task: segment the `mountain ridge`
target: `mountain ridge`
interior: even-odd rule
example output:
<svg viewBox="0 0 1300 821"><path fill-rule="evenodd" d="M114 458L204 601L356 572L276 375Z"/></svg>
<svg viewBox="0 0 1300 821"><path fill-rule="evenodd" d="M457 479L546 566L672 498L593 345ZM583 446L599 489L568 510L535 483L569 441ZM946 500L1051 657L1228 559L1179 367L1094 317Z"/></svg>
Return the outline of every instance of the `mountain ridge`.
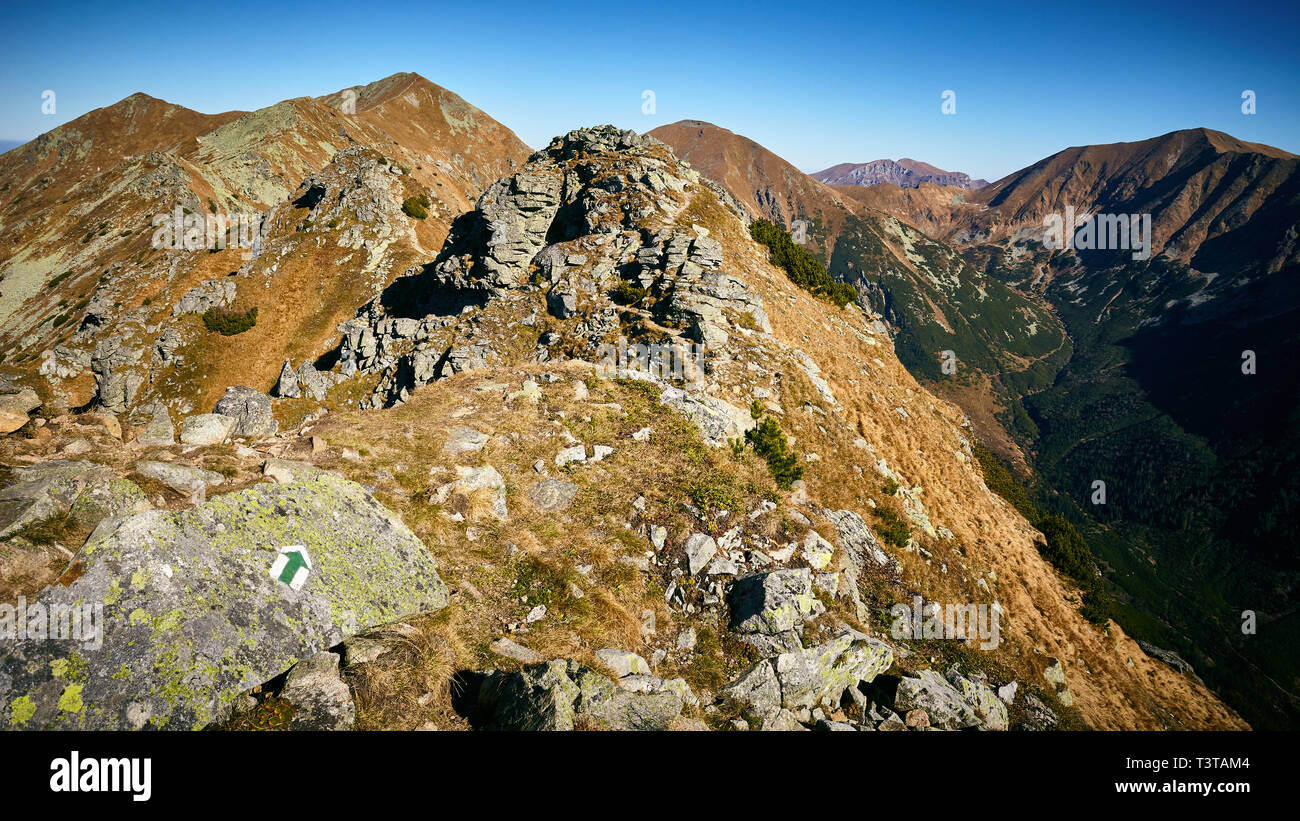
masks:
<svg viewBox="0 0 1300 821"><path fill-rule="evenodd" d="M903 188L914 188L925 183L970 190L979 189L989 184L987 180L973 179L966 173L946 171L930 164L906 158L897 160L881 159L863 163L842 163L811 174L813 178L832 186L893 184Z"/></svg>

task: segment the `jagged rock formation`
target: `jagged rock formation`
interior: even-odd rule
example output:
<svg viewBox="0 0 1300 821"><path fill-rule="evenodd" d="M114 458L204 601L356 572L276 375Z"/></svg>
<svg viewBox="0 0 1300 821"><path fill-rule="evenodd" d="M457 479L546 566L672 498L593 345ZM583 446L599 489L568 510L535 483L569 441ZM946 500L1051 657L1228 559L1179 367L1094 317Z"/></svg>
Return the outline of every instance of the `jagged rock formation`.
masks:
<svg viewBox="0 0 1300 821"><path fill-rule="evenodd" d="M545 362L555 351L595 361L605 346L615 346L629 316L638 316L659 345L669 348L697 343L722 352L734 328L748 326L771 331L760 300L738 278L721 270L721 247L705 230L684 230L676 224L690 193L701 190L698 174L678 165L659 141L607 127L572 132L531 157L525 169L490 186L471 213L460 219L435 263L413 271L340 328L339 374L379 373L383 376L368 407L402 402L415 388L440 378L502 360L499 352L476 341L482 317L471 308L490 300L520 303L542 297L524 322L537 327L542 313L562 322L540 338L532 359ZM713 439L739 435L747 425L742 411L683 396L681 402L720 422ZM615 302L618 287L645 294L632 305Z"/></svg>

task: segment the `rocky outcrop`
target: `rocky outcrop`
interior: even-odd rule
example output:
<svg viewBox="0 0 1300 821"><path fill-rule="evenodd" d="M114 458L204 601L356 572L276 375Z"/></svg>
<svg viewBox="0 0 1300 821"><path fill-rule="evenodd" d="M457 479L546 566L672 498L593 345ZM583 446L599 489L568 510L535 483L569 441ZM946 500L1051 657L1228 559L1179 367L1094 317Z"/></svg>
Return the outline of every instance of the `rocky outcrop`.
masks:
<svg viewBox="0 0 1300 821"><path fill-rule="evenodd" d="M745 711L759 719L766 730L774 721L777 728L782 728L783 710L797 719L810 720L812 708L837 709L846 691L863 683L870 683L879 675L889 669L893 662L893 651L887 644L852 630L846 630L830 640L814 647L782 653L760 662L748 669L722 691L723 696L740 704Z"/></svg>
<svg viewBox="0 0 1300 821"><path fill-rule="evenodd" d="M893 707L900 712L915 710L924 710L928 717L928 725L953 730L976 726L982 722L970 703L938 673L929 669L920 671L915 677L906 677L899 683Z"/></svg>
<svg viewBox="0 0 1300 821"><path fill-rule="evenodd" d="M144 384L144 376L132 367L142 358L142 351L131 348L122 338L112 337L97 344L91 358L91 366L96 382L96 401L103 409L119 414L130 408L140 387Z"/></svg>
<svg viewBox="0 0 1300 821"><path fill-rule="evenodd" d="M233 304L236 297L236 281L228 278L219 280L207 280L186 292L173 308L172 315L177 316L196 313L203 313L211 309L225 308Z"/></svg>
<svg viewBox="0 0 1300 821"><path fill-rule="evenodd" d="M521 171L488 187L472 212L458 220L435 263L411 271L383 298L366 305L354 320L341 324L338 373L345 378L359 372L383 374L375 393L364 408L402 403L419 385L500 362L503 353L461 314L489 300L538 303L524 324L536 326L542 314L563 324L539 336L534 358L542 361L560 352L593 360L615 342L628 317L612 296L620 288L646 291L645 304L629 306L672 334L661 345L688 349L692 344L721 347L740 329L772 330L760 298L738 277L720 270L723 248L699 225L689 231L667 224L703 186L698 174L676 161L660 142L608 126L571 132L535 154ZM703 376L693 362L684 368L686 373L658 374L659 381L686 380L692 395L669 397L707 428L707 439L716 445L741 435L753 422L746 411L700 391ZM294 380L282 373L280 395L292 395Z"/></svg>
<svg viewBox="0 0 1300 821"><path fill-rule="evenodd" d="M270 397L254 389L242 386L230 386L214 408L214 413L236 419L231 435L256 439L274 436L278 429L278 423L273 414Z"/></svg>
<svg viewBox="0 0 1300 821"><path fill-rule="evenodd" d="M47 461L13 470L13 484L0 491L0 538L10 536L29 524L37 523L60 513L71 513L85 527L90 528L107 518L123 516L149 509L150 505L138 487L130 481L116 478L111 468L93 462L61 460Z"/></svg>
<svg viewBox="0 0 1300 821"><path fill-rule="evenodd" d="M626 675L615 681L573 661L558 660L524 667L516 673L486 671L476 699L488 729L564 731L578 729L629 730L665 730L671 727L686 705L698 702L683 680L665 680L639 673Z"/></svg>
<svg viewBox="0 0 1300 821"><path fill-rule="evenodd" d="M800 650L802 646L800 639L803 623L813 619L825 612L825 606L813 595L811 571L807 568L770 571L737 579L730 590L731 627L741 641L752 645L765 653Z"/></svg>

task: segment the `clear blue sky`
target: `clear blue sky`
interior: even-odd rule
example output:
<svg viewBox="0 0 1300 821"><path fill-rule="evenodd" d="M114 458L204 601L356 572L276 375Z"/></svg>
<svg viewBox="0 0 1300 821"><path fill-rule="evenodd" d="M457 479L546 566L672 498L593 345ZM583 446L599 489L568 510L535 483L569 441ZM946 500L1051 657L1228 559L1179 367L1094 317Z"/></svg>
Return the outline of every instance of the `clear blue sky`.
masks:
<svg viewBox="0 0 1300 821"><path fill-rule="evenodd" d="M263 107L287 97L322 94L410 70L456 92L508 126L534 148L576 126L610 122L640 131L684 118L705 119L757 140L801 168L814 170L839 162L910 157L993 180L1067 146L1141 139L1182 128L1205 126L1300 153L1300 5L1293 0L1198 5L1194 2L894 3L639 2L580 5L496 2L275 2L43 3L0 0L0 138L27 139L138 90L204 112ZM941 93L956 91L957 115L940 114ZM1241 114L1242 90L1257 92L1257 114ZM57 113L41 114L41 92L56 91ZM642 91L656 93L656 113L642 114Z"/></svg>

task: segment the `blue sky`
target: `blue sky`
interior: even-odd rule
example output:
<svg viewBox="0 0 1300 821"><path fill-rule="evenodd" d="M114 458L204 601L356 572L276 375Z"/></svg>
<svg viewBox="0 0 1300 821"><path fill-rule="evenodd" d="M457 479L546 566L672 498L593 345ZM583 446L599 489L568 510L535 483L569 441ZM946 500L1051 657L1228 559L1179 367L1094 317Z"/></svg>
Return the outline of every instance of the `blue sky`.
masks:
<svg viewBox="0 0 1300 821"><path fill-rule="evenodd" d="M5 1L0 13L0 139L27 139L138 90L204 112L263 107L285 98L326 93L412 70L456 92L511 128L534 148L573 127L609 122L640 131L681 119L705 119L759 141L801 168L815 170L835 163L907 156L993 180L1067 146L1142 139L1182 128L1205 126L1300 153L1300 3L1217 3L886 3L650 2L583 6L501 2L309 3L46 3ZM41 114L41 93L56 91L56 114ZM941 114L941 93L956 92L956 115ZM1242 114L1241 93L1256 92L1257 114ZM641 113L644 90L655 91L655 114Z"/></svg>

